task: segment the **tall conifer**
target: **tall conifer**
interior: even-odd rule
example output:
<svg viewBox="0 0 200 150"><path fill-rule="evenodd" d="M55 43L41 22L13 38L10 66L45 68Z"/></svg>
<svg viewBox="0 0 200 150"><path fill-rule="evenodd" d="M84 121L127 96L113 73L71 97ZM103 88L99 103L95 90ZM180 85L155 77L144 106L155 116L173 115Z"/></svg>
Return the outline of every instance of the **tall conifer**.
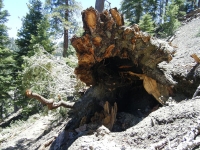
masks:
<svg viewBox="0 0 200 150"><path fill-rule="evenodd" d="M8 28L5 24L8 20L7 18L9 15L7 10L3 10L3 2L4 1L0 0L0 120L3 119L3 115L7 116L7 111L10 104L11 106L11 101L9 100L11 97L9 93L12 89L14 85L13 82L13 71L15 64L15 62L13 58L14 54L13 51L12 51L5 47L9 44L9 38L7 32Z"/></svg>
<svg viewBox="0 0 200 150"><path fill-rule="evenodd" d="M77 22L75 17L77 12L81 11L80 10L80 7L78 3L74 0L46 0L46 6L45 6L47 14L49 14L50 18L50 20L51 30L54 34L56 38L60 38L63 37L63 57L67 57L67 51L69 44L69 38L70 34L75 30L74 26L77 26Z"/></svg>

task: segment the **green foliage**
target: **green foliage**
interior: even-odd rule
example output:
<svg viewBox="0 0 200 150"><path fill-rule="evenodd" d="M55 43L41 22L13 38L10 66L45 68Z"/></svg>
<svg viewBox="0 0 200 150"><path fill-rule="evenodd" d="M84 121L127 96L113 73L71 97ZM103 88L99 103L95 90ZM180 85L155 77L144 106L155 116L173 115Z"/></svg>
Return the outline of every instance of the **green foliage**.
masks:
<svg viewBox="0 0 200 150"><path fill-rule="evenodd" d="M65 58L65 60L67 65L73 68L77 67L78 63L77 58L73 55L71 55Z"/></svg>
<svg viewBox="0 0 200 150"><path fill-rule="evenodd" d="M131 21L131 24L135 23L139 23L139 21L141 18L143 10L142 2L144 1L140 0L135 0L137 1L129 0L122 0L121 5L121 10L124 15L125 13L126 20L127 18L130 23Z"/></svg>
<svg viewBox="0 0 200 150"><path fill-rule="evenodd" d="M3 4L2 0L0 0L0 121L3 117L3 113L5 117L8 113L9 108L12 104L11 99L11 97L9 93L14 87L13 76L13 71L15 67L15 62L13 58L14 57L14 53L5 46L7 46L9 42L9 38L7 32L8 29L5 24L9 15L7 11L6 10L2 10L3 8Z"/></svg>
<svg viewBox="0 0 200 150"><path fill-rule="evenodd" d="M75 17L79 14L81 9L79 3L74 0L61 0L57 1L53 0L46 0L45 7L46 12L50 17L51 32L55 35L56 38L62 36L64 32L64 28L68 30L69 30L70 33L73 33L76 26L77 26L77 22ZM68 5L67 3L68 1Z"/></svg>
<svg viewBox="0 0 200 150"><path fill-rule="evenodd" d="M17 94L16 94L18 98L16 103L20 106L24 108L24 113L28 115L35 112L33 111L34 109L37 113L42 107L41 103L26 98L24 94L26 89L26 86L24 86L23 81L24 78L23 73L24 69L26 69L25 59L28 59L28 57L34 56L35 52L37 51L35 47L35 44L39 44L44 47L47 51L51 53L54 49L54 45L51 41L50 38L51 36L48 30L50 25L49 24L48 19L47 17L43 15L42 2L39 0L30 0L28 6L27 4L29 12L26 15L22 20L22 26L20 30L18 32L18 37L16 41L17 46L19 47L19 51L17 51L17 54L15 58L17 61L17 67L16 72L20 73L16 77L15 79L18 85L17 90ZM37 72L38 74L41 72Z"/></svg>
<svg viewBox="0 0 200 150"><path fill-rule="evenodd" d="M30 51L31 40L32 36L37 36L38 34L38 24L40 24L42 19L43 19L42 10L42 4L40 0L30 0L28 6L29 11L26 15L22 20L22 26L21 28L18 32L18 37L16 41L16 43L20 50L16 53L18 53L18 65L21 66L23 62L22 56L27 56L29 51Z"/></svg>
<svg viewBox="0 0 200 150"><path fill-rule="evenodd" d="M174 3L179 7L177 17L180 18L184 16L185 14L186 16L186 7L185 9L186 5L185 7L186 0L174 0ZM173 2L173 1L172 0L172 2Z"/></svg>
<svg viewBox="0 0 200 150"><path fill-rule="evenodd" d="M156 19L157 15L156 14L156 10L158 6L157 5L157 0L144 0L146 1L142 0L122 0L121 5L121 10L123 14L125 14L126 19L130 22L132 23L130 24L139 23L140 18L141 19L144 14L148 13L154 18L152 19Z"/></svg>
<svg viewBox="0 0 200 150"><path fill-rule="evenodd" d="M163 29L164 29L162 34L164 35L162 36L168 36L173 35L176 30L180 25L180 23L178 19L179 6L173 1L172 2L172 3L167 6L166 9L166 13L164 17L164 19L165 23L162 25Z"/></svg>
<svg viewBox="0 0 200 150"><path fill-rule="evenodd" d="M29 54L30 56L34 55L34 53L33 48L35 44L40 44L47 52L52 53L54 50L54 44L51 42L50 37L51 36L49 32L48 31L49 27L50 29L50 24L49 24L47 16L44 16L39 24L38 23L37 30L37 35L32 35L29 48L31 49L29 50L31 50Z"/></svg>
<svg viewBox="0 0 200 150"><path fill-rule="evenodd" d="M0 0L0 47L1 49L7 47L5 46L9 44L9 40L8 33L7 34L8 27L4 24L8 21L7 17L9 16L9 14L7 10L2 10L3 8L3 0Z"/></svg>
<svg viewBox="0 0 200 150"><path fill-rule="evenodd" d="M13 71L15 66L15 62L13 58L14 53L8 49L7 48L1 49L0 47L0 86L1 84L0 89L0 120L3 116L1 115L7 116L7 115L9 112L10 107L13 105L11 98L11 96L9 92L15 87L15 85L13 81Z"/></svg>
<svg viewBox="0 0 200 150"><path fill-rule="evenodd" d="M142 29L145 30L150 30L151 33L153 31L152 26L151 19L146 17L149 13L148 17L151 16L154 23L154 28L156 28L157 29L153 32L156 32L160 34L157 34L165 37L173 34L180 25L180 23L178 20L186 14L186 0L143 0L145 1L137 0L122 0L121 6L121 10L123 14L124 14L126 18L125 18L130 24L139 23ZM144 26L145 26L143 15L145 17L146 21L149 20L148 22L151 24L150 27L152 29L144 29L147 28L147 24L145 28Z"/></svg>
<svg viewBox="0 0 200 150"><path fill-rule="evenodd" d="M25 63L24 65L24 69L22 81L22 86L26 89L30 89L35 92L40 94L49 99L52 98L55 100L58 100L58 95L60 95L63 100L67 100L67 96L72 95L75 90L74 91L74 86L76 83L76 79L74 76L74 72L73 74L74 69L68 66L65 61L62 57L56 57L50 54L41 47L36 45L34 48L35 51L33 56L24 58ZM34 99L28 99L30 100L23 102L28 106L26 110L28 114L31 109L39 111L39 109L43 109L43 107L40 102L39 102Z"/></svg>
<svg viewBox="0 0 200 150"><path fill-rule="evenodd" d="M154 23L151 15L147 13L147 14L144 15L140 21L139 24L141 30L146 32L150 34L153 34L154 30Z"/></svg>
<svg viewBox="0 0 200 150"><path fill-rule="evenodd" d="M78 27L78 24L76 20L77 19L77 15L75 14L79 13L80 15L80 7L78 3L74 0L46 0L46 11L47 13L50 17L51 31L54 35L55 39L61 38L63 35L64 40L63 41L63 54L62 52L63 57L67 57L67 52L69 45L69 38L75 31L77 25Z"/></svg>

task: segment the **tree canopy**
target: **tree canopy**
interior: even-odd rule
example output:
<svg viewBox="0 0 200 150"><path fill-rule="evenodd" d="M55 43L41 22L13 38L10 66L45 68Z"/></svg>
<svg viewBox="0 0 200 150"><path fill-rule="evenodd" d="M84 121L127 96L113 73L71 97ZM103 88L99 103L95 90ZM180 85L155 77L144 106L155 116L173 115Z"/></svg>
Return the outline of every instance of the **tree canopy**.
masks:
<svg viewBox="0 0 200 150"><path fill-rule="evenodd" d="M7 16L8 18L9 14L7 10L3 10L3 2L4 1L0 0L0 86L0 120L3 119L3 115L6 116L7 114L8 109L7 109L10 104L11 106L11 101L10 99L11 97L9 93L12 89L14 85L13 76L14 76L13 71L13 70L15 66L15 60L13 59L14 53L14 52L8 49L7 46L9 43L9 38L7 33L8 29L8 27L4 24L8 21Z"/></svg>
<svg viewBox="0 0 200 150"><path fill-rule="evenodd" d="M78 24L75 17L77 17L76 14L79 13L80 13L80 5L74 0L46 0L45 9L50 18L51 32L54 34L56 39L63 37L63 57L66 57L67 55L67 51L69 44L69 38L70 34L74 33L75 27L77 27Z"/></svg>
<svg viewBox="0 0 200 150"><path fill-rule="evenodd" d="M27 55L30 50L31 39L32 37L30 36L37 36L38 34L37 30L38 26L38 23L39 25L41 21L43 16L42 13L42 4L40 0L30 0L28 5L27 3L27 6L29 11L26 15L22 20L22 27L19 29L17 37L16 43L18 46L20 50L18 53L19 56L27 56Z"/></svg>

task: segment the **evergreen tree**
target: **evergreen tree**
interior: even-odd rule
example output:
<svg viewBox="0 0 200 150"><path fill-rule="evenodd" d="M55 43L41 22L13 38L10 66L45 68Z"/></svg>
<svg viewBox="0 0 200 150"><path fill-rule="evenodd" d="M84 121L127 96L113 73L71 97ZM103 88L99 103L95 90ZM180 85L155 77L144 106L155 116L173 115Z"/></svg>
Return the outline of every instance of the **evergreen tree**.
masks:
<svg viewBox="0 0 200 150"><path fill-rule="evenodd" d="M78 13L80 9L80 7L76 1L74 0L46 0L46 4L45 9L46 7L47 14L49 14L51 19L50 20L51 30L54 34L56 38L56 39L62 37L62 35L64 39L63 42L63 57L66 57L67 55L67 51L69 44L69 38L70 34L75 30L74 26L78 25L77 24L75 16L76 16L76 13Z"/></svg>
<svg viewBox="0 0 200 150"><path fill-rule="evenodd" d="M154 23L151 15L147 13L148 14L145 14L139 22L139 25L141 30L146 32L150 34L153 34L154 30Z"/></svg>
<svg viewBox="0 0 200 150"><path fill-rule="evenodd" d="M32 35L30 42L30 46L29 47L31 51L29 52L33 54L30 54L31 56L34 55L34 50L33 52L34 46L34 45L39 44L48 52L51 53L54 51L54 45L51 41L50 38L51 36L49 32L48 31L49 27L50 28L49 20L48 22L47 16L44 16L42 20L41 19L41 23L38 24L37 31L37 35Z"/></svg>
<svg viewBox="0 0 200 150"><path fill-rule="evenodd" d="M29 0L29 4L27 4L28 9L29 11L26 15L22 20L22 26L18 31L18 36L15 42L19 49L15 57L16 63L17 68L16 68L15 72L19 73L17 74L19 75L15 76L15 81L18 86L16 90L15 88L15 96L18 98L15 98L15 100L18 105L23 107L27 105L27 100L24 94L24 87L22 87L22 78L23 66L24 61L23 57L27 56L33 55L33 52L29 52L34 49L30 49L31 41L31 39L33 35L37 36L37 27L38 25L41 21L43 16L42 13L42 4L40 0Z"/></svg>
<svg viewBox="0 0 200 150"><path fill-rule="evenodd" d="M165 21L163 25L162 24L163 28L163 33L161 33L165 36L168 36L173 35L175 31L180 25L180 23L178 19L179 6L173 1L172 1L170 5L169 3L167 7L166 8L166 13L164 17L164 21Z"/></svg>
<svg viewBox="0 0 200 150"><path fill-rule="evenodd" d="M38 25L41 21L43 17L42 12L42 4L40 0L30 0L28 6L29 11L26 15L22 20L22 26L20 30L18 32L18 37L16 41L16 43L18 46L20 50L19 50L17 58L19 67L22 65L23 61L22 56L27 56L29 51L30 51L31 38L33 38L30 36L36 36L38 35L37 28Z"/></svg>
<svg viewBox="0 0 200 150"><path fill-rule="evenodd" d="M9 101L10 96L9 93L12 89L14 85L13 84L13 76L14 62L15 62L13 58L14 54L12 51L5 47L9 44L9 38L7 32L8 29L5 24L7 22L7 18L9 15L7 10L2 10L3 8L3 2L4 1L0 0L0 121L3 117L3 113L5 116L7 113L8 107L11 103L10 99Z"/></svg>
<svg viewBox="0 0 200 150"><path fill-rule="evenodd" d="M156 18L157 20L158 4L158 0L127 0L122 0L121 6L121 10L123 14L125 14L126 19L132 24L135 23L139 23L139 21L142 17L143 15L147 13L151 15L155 21Z"/></svg>
<svg viewBox="0 0 200 150"><path fill-rule="evenodd" d="M179 18L184 16L186 13L186 7L185 3L186 5L186 0L174 0L174 3L178 6L179 10L178 8L178 13L177 17Z"/></svg>
<svg viewBox="0 0 200 150"><path fill-rule="evenodd" d="M18 104L19 105L23 107L25 112L31 113L34 111L33 110L26 107L29 101L25 96L24 93L26 87L23 87L23 72L25 68L24 68L26 64L24 58L33 56L36 52L38 50L34 48L34 44L39 44L45 48L48 52L52 52L53 50L53 44L50 42L49 37L48 28L49 26L47 18L43 15L42 10L42 4L40 0L30 0L28 6L29 11L26 15L22 20L22 26L20 30L18 32L18 37L16 41L17 46L19 47L19 51L17 51L16 62L17 60L17 67L16 72L18 72L18 76L15 79L18 85L16 94L18 98L17 102Z"/></svg>
<svg viewBox="0 0 200 150"><path fill-rule="evenodd" d="M128 19L129 23L130 21L132 25L134 23L139 23L139 21L141 18L144 8L142 5L143 0L142 2L142 0L123 0L121 4L121 10L123 14L125 14L126 19Z"/></svg>

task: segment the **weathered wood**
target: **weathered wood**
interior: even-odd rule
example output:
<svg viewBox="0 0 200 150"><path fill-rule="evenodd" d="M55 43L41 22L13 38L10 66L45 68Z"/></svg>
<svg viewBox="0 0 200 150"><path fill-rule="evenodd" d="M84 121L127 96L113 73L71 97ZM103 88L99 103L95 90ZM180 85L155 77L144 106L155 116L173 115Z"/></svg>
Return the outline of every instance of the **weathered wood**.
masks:
<svg viewBox="0 0 200 150"><path fill-rule="evenodd" d="M74 103L71 102L71 103L64 101L62 101L62 100L58 102L54 102L54 100L52 99L47 99L40 95L36 93L34 93L30 90L26 90L26 96L30 98L34 98L41 102L43 104L47 105L48 109L50 110L55 109L61 106L65 107L66 108L73 108Z"/></svg>
<svg viewBox="0 0 200 150"><path fill-rule="evenodd" d="M22 114L21 116L22 112L22 109L19 109L17 112L11 115L2 122L0 122L0 127L4 128L5 127L9 126L11 122L16 120L22 118Z"/></svg>

